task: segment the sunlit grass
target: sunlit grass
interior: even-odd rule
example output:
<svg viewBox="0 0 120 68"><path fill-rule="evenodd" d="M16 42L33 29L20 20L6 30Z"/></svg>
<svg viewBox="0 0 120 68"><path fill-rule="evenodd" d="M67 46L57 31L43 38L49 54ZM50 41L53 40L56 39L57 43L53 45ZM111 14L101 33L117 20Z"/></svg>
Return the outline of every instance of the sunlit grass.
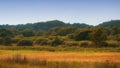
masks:
<svg viewBox="0 0 120 68"><path fill-rule="evenodd" d="M30 47L24 46L26 47L7 47L1 46L0 49L0 68L120 68L120 52L119 54L120 50L119 48L79 48L69 47L71 48L54 47L40 46Z"/></svg>
<svg viewBox="0 0 120 68"><path fill-rule="evenodd" d="M15 55L6 59L0 60L0 68L119 68L120 67L120 63L116 63L108 61L102 62L82 62L84 61L80 62L74 62L60 61L51 61L41 60L33 59L29 59L25 56L22 56L17 54L18 55Z"/></svg>

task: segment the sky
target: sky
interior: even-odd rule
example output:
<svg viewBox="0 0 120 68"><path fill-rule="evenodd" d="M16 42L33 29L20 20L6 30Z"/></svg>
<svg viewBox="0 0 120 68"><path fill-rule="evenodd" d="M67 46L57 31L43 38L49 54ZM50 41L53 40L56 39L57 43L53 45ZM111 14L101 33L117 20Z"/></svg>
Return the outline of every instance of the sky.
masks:
<svg viewBox="0 0 120 68"><path fill-rule="evenodd" d="M40 22L54 20L59 20L68 23L85 23L91 25L97 25L103 22L113 20L120 20L120 0L0 0L0 25L4 24L8 24L13 25L20 24L31 23Z"/></svg>

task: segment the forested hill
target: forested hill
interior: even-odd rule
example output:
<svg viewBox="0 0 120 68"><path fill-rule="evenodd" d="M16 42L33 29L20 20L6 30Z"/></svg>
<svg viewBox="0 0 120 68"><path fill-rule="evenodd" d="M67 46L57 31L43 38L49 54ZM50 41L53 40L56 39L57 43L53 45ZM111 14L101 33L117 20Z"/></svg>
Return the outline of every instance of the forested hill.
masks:
<svg viewBox="0 0 120 68"><path fill-rule="evenodd" d="M83 23L76 23L72 24L63 22L58 20L53 20L51 21L43 22L29 23L25 24L11 25L0 25L0 28L9 28L22 29L26 29L39 30L46 30L56 27L72 27L83 28L88 27L92 27L94 26ZM114 27L120 27L120 20L112 20L110 21L104 22L96 26L97 27L111 27L109 28Z"/></svg>
<svg viewBox="0 0 120 68"><path fill-rule="evenodd" d="M109 28L114 27L120 27L120 20L112 20L110 21L104 22L98 25L100 27L111 27Z"/></svg>
<svg viewBox="0 0 120 68"><path fill-rule="evenodd" d="M91 26L83 23L80 24L80 23L69 24L71 23L65 23L61 21L57 20L53 20L53 21L42 22L32 23L34 24L30 23L25 24L13 25L0 25L0 28L9 28L22 29L27 29L40 30L46 30L56 27L73 27L82 28L89 27Z"/></svg>

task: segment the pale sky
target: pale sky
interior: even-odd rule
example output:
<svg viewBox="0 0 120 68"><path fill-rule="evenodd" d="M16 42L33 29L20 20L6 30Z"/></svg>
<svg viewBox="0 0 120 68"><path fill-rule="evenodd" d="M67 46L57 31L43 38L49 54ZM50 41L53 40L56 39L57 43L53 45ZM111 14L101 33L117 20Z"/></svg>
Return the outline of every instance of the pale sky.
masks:
<svg viewBox="0 0 120 68"><path fill-rule="evenodd" d="M120 0L0 0L0 24L8 24L12 25L19 24L31 23L44 21L55 20L59 20L68 23L68 22L73 23L85 23L91 25L96 25L101 23L105 21L114 20L120 20Z"/></svg>

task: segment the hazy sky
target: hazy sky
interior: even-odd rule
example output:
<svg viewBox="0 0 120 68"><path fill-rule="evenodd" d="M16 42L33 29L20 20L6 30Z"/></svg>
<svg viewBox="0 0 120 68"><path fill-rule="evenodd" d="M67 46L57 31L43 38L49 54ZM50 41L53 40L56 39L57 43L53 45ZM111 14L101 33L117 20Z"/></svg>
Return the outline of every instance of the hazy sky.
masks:
<svg viewBox="0 0 120 68"><path fill-rule="evenodd" d="M120 19L120 0L0 0L0 24L19 24L32 23L40 21L57 20L55 19L63 21L67 23L69 22L74 23L74 22L85 23L92 25L96 25L105 21Z"/></svg>

